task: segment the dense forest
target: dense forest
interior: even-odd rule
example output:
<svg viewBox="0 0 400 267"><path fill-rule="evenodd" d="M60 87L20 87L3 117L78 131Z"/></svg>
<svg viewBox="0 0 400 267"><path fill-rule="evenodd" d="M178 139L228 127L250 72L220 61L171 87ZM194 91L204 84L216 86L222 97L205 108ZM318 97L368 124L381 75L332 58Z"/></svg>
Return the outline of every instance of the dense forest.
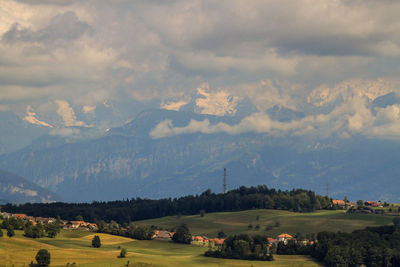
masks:
<svg viewBox="0 0 400 267"><path fill-rule="evenodd" d="M298 212L309 212L320 209L328 208L330 205L330 200L328 197L320 196L309 190L297 189L286 191L271 189L264 185L255 187L241 187L223 194L216 194L208 190L199 195L191 195L173 199L169 198L156 200L136 198L128 199L120 201L81 203L64 203L60 202L44 204L42 203L33 204L29 203L21 205L6 204L2 206L2 211L13 213L23 213L37 217L55 217L59 216L65 220L74 220L79 214L87 221L93 221L100 220L109 221L113 220L119 223L128 223L131 221L155 218L173 215L190 215L197 214L201 212L214 212L237 211L252 209L273 209L288 210Z"/></svg>
<svg viewBox="0 0 400 267"><path fill-rule="evenodd" d="M369 227L362 230L357 230L351 233L345 233L321 232L317 234L317 241L312 245L305 246L294 240L290 240L286 245L282 242L278 243L277 254L286 254L293 255L295 254L310 255L322 262L327 266L347 266L351 267L366 266L400 266L400 227L397 225L391 226Z"/></svg>

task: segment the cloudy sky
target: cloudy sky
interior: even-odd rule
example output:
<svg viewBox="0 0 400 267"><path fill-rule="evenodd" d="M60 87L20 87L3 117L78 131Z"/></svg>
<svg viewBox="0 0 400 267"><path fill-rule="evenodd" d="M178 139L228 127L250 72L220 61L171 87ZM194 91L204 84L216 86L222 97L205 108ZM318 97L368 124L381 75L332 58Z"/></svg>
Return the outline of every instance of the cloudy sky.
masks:
<svg viewBox="0 0 400 267"><path fill-rule="evenodd" d="M13 112L29 123L64 131L69 127L93 127L97 122L107 129L111 121L118 122L130 119L142 109L153 107L177 110L192 102L197 112L222 116L234 115L240 102L247 99L257 108L257 112L245 118L237 125L210 125L208 121L194 122L186 127L177 128L169 121L162 122L150 135L154 138L190 132L217 132L240 133L247 131L300 134L313 133L347 137L355 133L388 138L400 138L400 105L394 103L388 106L371 108L370 103L378 97L399 91L400 55L400 2L388 0L377 1L369 0L340 1L336 0L262 1L143 1L117 0L113 1L35 0L1 0L0 5L0 112ZM305 112L306 116L298 120L284 123L272 120L265 111L274 106ZM107 108L117 120L104 120Z"/></svg>

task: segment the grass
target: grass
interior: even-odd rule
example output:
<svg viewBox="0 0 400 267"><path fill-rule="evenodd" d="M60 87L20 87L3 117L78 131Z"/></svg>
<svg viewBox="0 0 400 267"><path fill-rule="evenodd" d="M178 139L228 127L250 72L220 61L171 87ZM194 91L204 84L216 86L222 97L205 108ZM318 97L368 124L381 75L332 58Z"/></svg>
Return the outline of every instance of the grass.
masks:
<svg viewBox="0 0 400 267"><path fill-rule="evenodd" d="M27 266L34 258L38 250L42 248L49 250L51 257L51 266L56 267L75 262L79 267L122 267L129 261L132 266L174 266L178 265L187 266L263 266L267 265L272 266L320 266L312 259L305 256L276 256L274 262L268 262L232 260L209 258L202 256L206 248L186 245L176 244L163 241L139 241L127 238L103 234L99 234L102 242L102 247L97 249L90 246L94 234L82 231L71 231L63 230L60 235L53 239L48 238L34 239L26 238L22 236L22 231L16 231L16 236L12 238L4 237L0 238L0 257L1 261L0 266ZM128 252L127 257L122 259L117 258L121 247L126 248Z"/></svg>
<svg viewBox="0 0 400 267"><path fill-rule="evenodd" d="M378 226L392 223L391 222L394 217L370 214L347 214L341 210L323 210L311 213L297 213L279 210L247 210L249 211L233 212L213 213L205 214L204 218L199 215L185 216L172 216L156 219L140 221L135 222L139 224L154 225L168 229L174 228L183 223L187 225L193 234L213 237L217 236L218 231L222 230L228 235L241 233L256 234L267 234L271 236L275 236L283 232L293 234L300 233L304 234L311 233L316 233L322 231L335 231L350 232L357 229L362 229L368 226ZM280 227L274 227L266 232L266 226L274 225L279 222ZM253 229L248 229L248 224L252 224ZM256 225L260 226L258 231L254 230Z"/></svg>
<svg viewBox="0 0 400 267"><path fill-rule="evenodd" d="M86 231L72 231L64 230L54 239L50 238L32 239L24 237L22 231L16 231L16 236L9 239L3 229L4 236L0 240L0 267L7 266L27 266L34 258L38 250L42 248L48 249L51 254L51 266L56 267L75 262L79 267L123 267L129 261L131 266L174 266L178 265L187 266L313 266L319 266L312 258L305 256L293 256L275 255L275 261L271 262L247 261L210 258L202 256L207 248L194 246L176 244L163 241L141 241L105 234L99 234L102 244L101 248L92 248L91 243L94 233ZM296 213L278 210L250 210L238 212L210 213L202 217L198 215L186 216L172 216L156 219L135 222L139 224L155 225L167 228L173 228L183 223L187 224L193 234L205 235L214 238L221 229L227 234L247 233L252 234L267 234L273 237L283 232L294 234L301 232L302 234L313 233L326 230L348 232L370 226L390 224L393 218L392 216L356 214L347 214L343 211L319 211L311 213ZM128 250L127 258L122 259L117 258L122 247ZM265 231L265 226L277 224L281 226ZM256 225L261 225L258 231L254 230ZM253 230L248 229L249 224L253 224Z"/></svg>

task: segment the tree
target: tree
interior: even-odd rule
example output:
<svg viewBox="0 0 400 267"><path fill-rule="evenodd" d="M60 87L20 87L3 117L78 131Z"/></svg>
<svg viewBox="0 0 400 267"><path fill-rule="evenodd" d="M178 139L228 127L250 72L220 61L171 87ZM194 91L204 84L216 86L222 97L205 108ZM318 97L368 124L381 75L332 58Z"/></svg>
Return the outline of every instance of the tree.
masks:
<svg viewBox="0 0 400 267"><path fill-rule="evenodd" d="M222 230L218 232L218 238L225 238L226 236L226 235Z"/></svg>
<svg viewBox="0 0 400 267"><path fill-rule="evenodd" d="M176 233L172 236L172 240L177 243L181 243L190 244L191 240L191 236L190 232L188 228L185 224L182 224L176 231Z"/></svg>
<svg viewBox="0 0 400 267"><path fill-rule="evenodd" d="M77 215L79 216L76 216L75 220L76 218L76 221L84 221L82 216L81 215Z"/></svg>
<svg viewBox="0 0 400 267"><path fill-rule="evenodd" d="M40 266L48 266L50 263L50 253L45 249L40 249L37 254L35 258L36 258L37 264Z"/></svg>
<svg viewBox="0 0 400 267"><path fill-rule="evenodd" d="M395 217L395 219L394 217L392 221L395 226L396 224L396 226L400 224L400 217L398 216Z"/></svg>
<svg viewBox="0 0 400 267"><path fill-rule="evenodd" d="M0 228L0 237L3 237L3 232Z"/></svg>
<svg viewBox="0 0 400 267"><path fill-rule="evenodd" d="M45 225L45 230L46 232L48 237L53 238L60 232L60 227L59 223L55 222L53 223L49 223Z"/></svg>
<svg viewBox="0 0 400 267"><path fill-rule="evenodd" d="M364 204L363 200L357 200L357 206L362 207L364 206Z"/></svg>
<svg viewBox="0 0 400 267"><path fill-rule="evenodd" d="M99 248L101 247L101 241L99 236L95 235L93 239L92 240L92 247Z"/></svg>
<svg viewBox="0 0 400 267"><path fill-rule="evenodd" d="M122 248L120 252L119 258L125 258L127 253L127 252L126 248Z"/></svg>
<svg viewBox="0 0 400 267"><path fill-rule="evenodd" d="M14 236L15 236L15 234L13 226L9 225L7 228L7 236L10 238Z"/></svg>

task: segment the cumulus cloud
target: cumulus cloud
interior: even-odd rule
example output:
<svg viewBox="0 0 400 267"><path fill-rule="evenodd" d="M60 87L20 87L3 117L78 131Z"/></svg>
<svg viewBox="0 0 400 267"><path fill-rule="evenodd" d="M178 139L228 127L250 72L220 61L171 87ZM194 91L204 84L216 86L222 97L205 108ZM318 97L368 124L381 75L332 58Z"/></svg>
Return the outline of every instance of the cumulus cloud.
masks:
<svg viewBox="0 0 400 267"><path fill-rule="evenodd" d="M285 135L292 136L309 134L325 138L335 136L341 138L345 138L349 137L353 134L361 134L370 137L399 137L400 121L400 106L396 104L383 108L377 108L376 116L371 110L367 101L361 97L355 97L354 99L337 107L327 114L320 114L307 116L301 119L284 122L273 120L266 113L260 112L255 113L241 120L238 124L230 125L226 123L221 123L211 124L208 119L201 121L191 120L188 125L181 127L174 127L172 120L165 120L159 123L149 134L154 139L184 134L200 133L204 134L223 133L235 135L252 132L259 133L267 133L271 135L281 136Z"/></svg>
<svg viewBox="0 0 400 267"><path fill-rule="evenodd" d="M55 100L56 104L58 105L57 114L62 117L62 118L66 127L77 126L82 126L86 127L88 126L85 122L77 120L75 113L73 109L67 101L59 100Z"/></svg>
<svg viewBox="0 0 400 267"><path fill-rule="evenodd" d="M40 120L36 118L36 113L34 112L33 111L31 106L29 104L26 108L26 114L24 118L24 120L32 124L48 127L53 128L53 126L46 122Z"/></svg>

